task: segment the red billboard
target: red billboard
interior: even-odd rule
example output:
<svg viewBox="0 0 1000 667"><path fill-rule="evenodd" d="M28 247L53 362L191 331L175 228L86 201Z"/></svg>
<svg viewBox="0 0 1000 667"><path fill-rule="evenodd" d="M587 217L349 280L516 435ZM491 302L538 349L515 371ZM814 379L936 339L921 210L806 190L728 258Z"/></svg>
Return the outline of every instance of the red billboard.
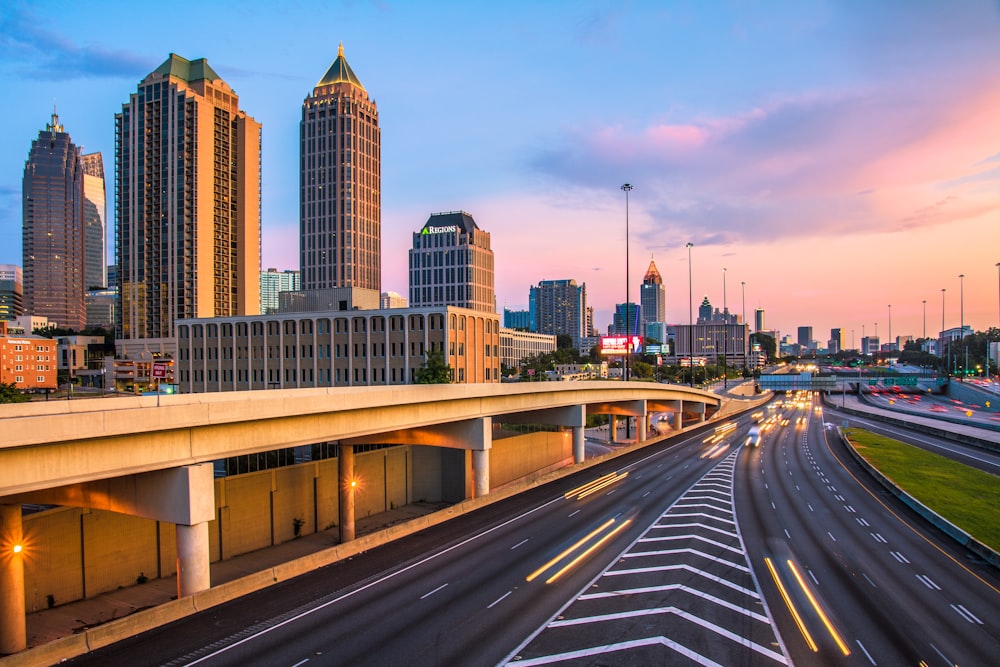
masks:
<svg viewBox="0 0 1000 667"><path fill-rule="evenodd" d="M602 355L622 355L628 353L642 353L642 337L637 335L629 336L617 336L602 336L600 340L600 349Z"/></svg>

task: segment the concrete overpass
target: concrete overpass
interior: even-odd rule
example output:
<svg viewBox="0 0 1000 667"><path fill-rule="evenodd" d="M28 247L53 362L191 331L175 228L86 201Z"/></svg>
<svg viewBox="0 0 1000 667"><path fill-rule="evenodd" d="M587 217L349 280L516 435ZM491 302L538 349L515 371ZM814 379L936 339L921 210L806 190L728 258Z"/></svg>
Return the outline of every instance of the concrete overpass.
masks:
<svg viewBox="0 0 1000 667"><path fill-rule="evenodd" d="M647 439L650 415L661 412L674 413L674 429L709 418L721 408L721 399L714 394L681 386L646 383L578 382L570 383L482 384L303 389L43 402L0 406L0 623L0 655L25 648L23 563L17 547L22 541L20 504L32 503L97 508L176 524L178 597L210 588L208 523L214 516L213 460L321 442L337 441L341 447L339 456L341 541L353 540L353 445L372 443L417 444L471 450L474 497L489 492L489 456L493 422L554 424L572 430L574 462L584 459L584 429L588 413L636 418L638 441Z"/></svg>

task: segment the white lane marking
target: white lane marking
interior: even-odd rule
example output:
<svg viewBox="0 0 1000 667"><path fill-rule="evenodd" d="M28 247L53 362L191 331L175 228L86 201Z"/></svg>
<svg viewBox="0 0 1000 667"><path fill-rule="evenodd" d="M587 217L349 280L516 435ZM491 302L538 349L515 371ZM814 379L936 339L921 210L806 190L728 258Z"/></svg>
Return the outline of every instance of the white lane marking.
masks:
<svg viewBox="0 0 1000 667"><path fill-rule="evenodd" d="M938 654L948 665L952 665L957 664L949 660L933 643L929 643L932 647Z"/></svg>
<svg viewBox="0 0 1000 667"><path fill-rule="evenodd" d="M789 531L786 529L784 529L785 534L788 539L791 539Z"/></svg>
<svg viewBox="0 0 1000 667"><path fill-rule="evenodd" d="M528 539L525 539L509 548L511 550L515 549L529 541Z"/></svg>
<svg viewBox="0 0 1000 667"><path fill-rule="evenodd" d="M305 664L305 663L309 662L309 658L306 658L291 666L292 667L300 667L300 666Z"/></svg>
<svg viewBox="0 0 1000 667"><path fill-rule="evenodd" d="M764 484L765 489L768 489L769 488L767 483Z"/></svg>
<svg viewBox="0 0 1000 667"><path fill-rule="evenodd" d="M869 534L877 541L884 544L887 544L887 540L882 536L878 533L872 532Z"/></svg>
<svg viewBox="0 0 1000 667"><path fill-rule="evenodd" d="M836 538L832 535L832 533L828 531L828 535L831 539L832 540L836 542Z"/></svg>
<svg viewBox="0 0 1000 667"><path fill-rule="evenodd" d="M807 569L807 572L817 586L819 586L819 584L818 580L814 574L811 570Z"/></svg>
<svg viewBox="0 0 1000 667"><path fill-rule="evenodd" d="M814 509L810 506L812 505L807 503L807 505L808 509L812 512L814 512Z"/></svg>
<svg viewBox="0 0 1000 667"><path fill-rule="evenodd" d="M832 487L830 487L832 491L836 492L836 487L830 486Z"/></svg>
<svg viewBox="0 0 1000 667"><path fill-rule="evenodd" d="M896 551L890 551L891 555L900 563L907 564L911 562L900 552Z"/></svg>
<svg viewBox="0 0 1000 667"><path fill-rule="evenodd" d="M860 525L864 526L865 527L870 527L870 525L865 519L860 517L856 517L856 519Z"/></svg>
<svg viewBox="0 0 1000 667"><path fill-rule="evenodd" d="M647 491L642 497L644 498L652 493L650 492L652 491Z"/></svg>
<svg viewBox="0 0 1000 667"><path fill-rule="evenodd" d="M873 588L877 588L876 584L864 573L862 573L862 575L868 582Z"/></svg>
<svg viewBox="0 0 1000 667"><path fill-rule="evenodd" d="M971 623L976 624L983 625L983 622L977 617L966 609L963 605L959 605L951 604L950 606L964 618Z"/></svg>
<svg viewBox="0 0 1000 667"><path fill-rule="evenodd" d="M427 598L446 587L449 584L445 583L420 597L421 600Z"/></svg>
<svg viewBox="0 0 1000 667"><path fill-rule="evenodd" d="M841 502L846 502L846 500L842 495L838 494L839 495L835 495L835 499L836 499Z"/></svg>
<svg viewBox="0 0 1000 667"><path fill-rule="evenodd" d="M771 503L772 509L776 509L775 504L773 501Z"/></svg>
<svg viewBox="0 0 1000 667"><path fill-rule="evenodd" d="M615 488L611 490L606 494L606 496L610 496L612 494L618 489L616 488Z"/></svg>
<svg viewBox="0 0 1000 667"><path fill-rule="evenodd" d="M859 646L872 665L877 665L877 664L870 654L861 642L860 640L856 640L856 642Z"/></svg>
<svg viewBox="0 0 1000 667"><path fill-rule="evenodd" d="M503 600L512 593L512 591L508 591L508 592L490 604L487 608L492 608L497 604Z"/></svg>
<svg viewBox="0 0 1000 667"><path fill-rule="evenodd" d="M567 518L573 517L574 516L582 510L578 509L577 509L569 515L568 516Z"/></svg>
<svg viewBox="0 0 1000 667"><path fill-rule="evenodd" d="M800 489L798 485L796 483L795 487L797 491L800 491Z"/></svg>
<svg viewBox="0 0 1000 667"><path fill-rule="evenodd" d="M932 580L926 575L921 575L917 574L919 575L915 575L926 587L932 590L941 590L940 586L939 586Z"/></svg>

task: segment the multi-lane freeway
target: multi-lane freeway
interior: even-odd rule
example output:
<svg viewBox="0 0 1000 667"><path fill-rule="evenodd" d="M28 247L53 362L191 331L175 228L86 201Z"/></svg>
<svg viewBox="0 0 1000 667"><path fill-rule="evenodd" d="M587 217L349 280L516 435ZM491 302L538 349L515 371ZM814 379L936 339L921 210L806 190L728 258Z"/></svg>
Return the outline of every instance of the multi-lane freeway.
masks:
<svg viewBox="0 0 1000 667"><path fill-rule="evenodd" d="M789 425L765 432L759 447L746 447L749 416L640 450L380 548L74 660L73 664L265 665L416 664L424 665L565 664L857 664L990 664L1000 652L1000 582L995 571L957 551L868 482L845 453L818 410L811 406L784 408Z"/></svg>

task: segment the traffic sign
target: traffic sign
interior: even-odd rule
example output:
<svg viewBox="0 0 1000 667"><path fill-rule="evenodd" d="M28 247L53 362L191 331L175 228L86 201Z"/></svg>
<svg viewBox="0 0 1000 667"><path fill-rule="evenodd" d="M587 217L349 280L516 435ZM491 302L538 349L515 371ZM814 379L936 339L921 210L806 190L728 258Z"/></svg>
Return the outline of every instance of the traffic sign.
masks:
<svg viewBox="0 0 1000 667"><path fill-rule="evenodd" d="M154 362L152 368L152 378L158 378L162 379L167 377L167 369L168 365L165 363Z"/></svg>

